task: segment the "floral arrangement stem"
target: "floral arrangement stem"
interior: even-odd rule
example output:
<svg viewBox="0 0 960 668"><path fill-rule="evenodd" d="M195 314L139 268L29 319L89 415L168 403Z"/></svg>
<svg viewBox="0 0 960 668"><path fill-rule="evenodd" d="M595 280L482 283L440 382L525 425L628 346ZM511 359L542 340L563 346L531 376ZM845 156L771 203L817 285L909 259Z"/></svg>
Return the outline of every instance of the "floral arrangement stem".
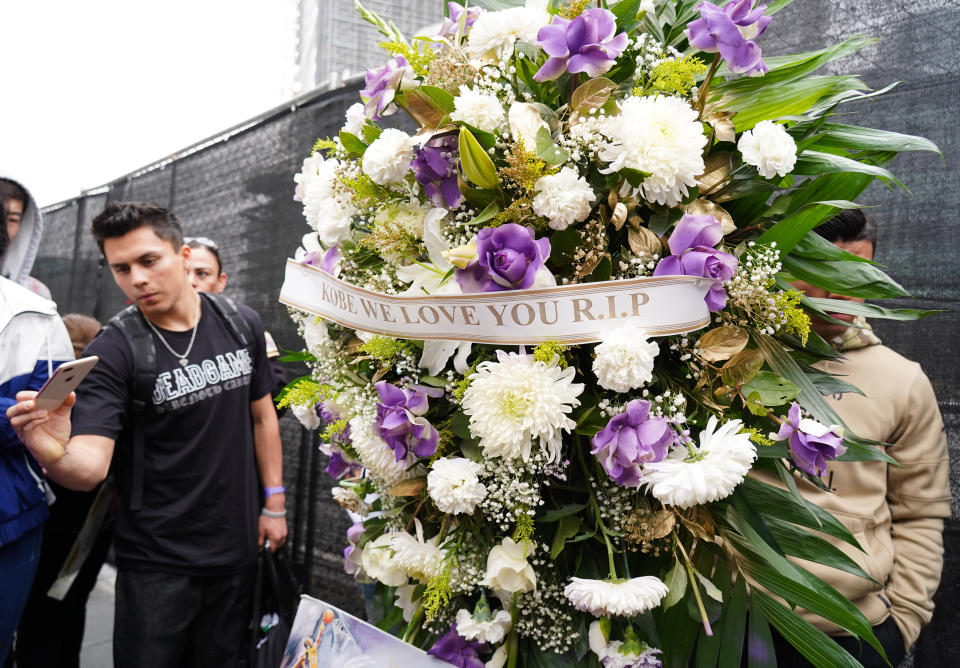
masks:
<svg viewBox="0 0 960 668"><path fill-rule="evenodd" d="M715 56L700 88L696 105L699 114L698 118L702 118L708 92L713 78L719 66L721 57L718 52Z"/></svg>
<svg viewBox="0 0 960 668"><path fill-rule="evenodd" d="M699 589L695 572L692 563L688 554L679 538L674 530L673 534L674 542L679 548L684 559L684 564L687 571L689 581L693 592L706 634L709 636L713 635L712 630Z"/></svg>

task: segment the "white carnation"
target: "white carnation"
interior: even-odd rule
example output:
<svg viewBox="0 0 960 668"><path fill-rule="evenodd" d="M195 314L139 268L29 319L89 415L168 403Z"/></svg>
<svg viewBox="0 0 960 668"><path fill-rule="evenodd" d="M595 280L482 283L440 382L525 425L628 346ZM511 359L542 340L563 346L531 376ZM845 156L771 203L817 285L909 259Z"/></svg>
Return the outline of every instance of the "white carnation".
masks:
<svg viewBox="0 0 960 668"><path fill-rule="evenodd" d="M742 482L756 458L756 450L747 433L739 433L742 426L741 420L730 420L717 429L717 417L711 416L706 427L700 434L700 446L692 446L692 453L683 448L675 448L660 462L648 463L643 466L643 481L652 495L663 503L681 508L686 508L726 498Z"/></svg>
<svg viewBox="0 0 960 668"><path fill-rule="evenodd" d="M388 186L401 181L410 170L410 162L413 157L414 138L399 129L389 128L383 131L378 138L371 143L364 153L361 163L362 171L376 183L380 185Z"/></svg>
<svg viewBox="0 0 960 668"><path fill-rule="evenodd" d="M624 392L642 387L651 381L655 358L659 352L658 343L648 340L645 330L629 325L611 330L603 334L601 341L594 349L595 358L592 367L601 387L616 392Z"/></svg>
<svg viewBox="0 0 960 668"><path fill-rule="evenodd" d="M373 431L372 422L358 416L349 420L351 443L363 466L375 477L387 485L395 484L412 473L406 469L406 461L396 462L394 451L378 436Z"/></svg>
<svg viewBox="0 0 960 668"><path fill-rule="evenodd" d="M342 131L361 137L363 126L366 120L363 104L358 102L351 105L347 110L345 114L345 123L342 128Z"/></svg>
<svg viewBox="0 0 960 668"><path fill-rule="evenodd" d="M361 564L364 572L370 577L388 586L394 587L407 584L408 580L406 572L395 563L392 546L393 534L385 534L365 545L361 558Z"/></svg>
<svg viewBox="0 0 960 668"><path fill-rule="evenodd" d="M548 218L550 229L563 230L575 222L581 222L587 218L596 199L595 194L586 180L570 167L564 167L558 173L541 177L534 186L537 193L532 202L532 208L536 214Z"/></svg>
<svg viewBox="0 0 960 668"><path fill-rule="evenodd" d="M479 475L484 469L483 465L464 458L440 458L433 463L427 478L428 493L440 511L449 514L472 514L477 504L485 498L488 489L479 481Z"/></svg>
<svg viewBox="0 0 960 668"><path fill-rule="evenodd" d="M760 176L767 178L778 176L783 177L793 169L797 158L796 154L797 148L796 143L783 126L768 120L760 121L752 130L743 133L738 143L737 147L746 163L757 167Z"/></svg>
<svg viewBox="0 0 960 668"><path fill-rule="evenodd" d="M583 384L572 383L576 370L571 366L564 369L537 361L528 356L497 350L498 362L488 361L481 363L470 377L471 383L464 395L462 403L463 410L470 418L470 432L480 439L480 446L488 457L518 458L529 459L534 440L538 440L552 462L558 462L560 458L562 432L571 431L576 424L567 416L580 402L577 398L584 388Z"/></svg>
<svg viewBox="0 0 960 668"><path fill-rule="evenodd" d="M502 642L506 635L512 627L511 614L504 610L498 610L492 618L486 621L476 621L470 611L461 608L456 614L457 634L467 640L476 640L487 643L496 644Z"/></svg>
<svg viewBox="0 0 960 668"><path fill-rule="evenodd" d="M316 411L315 406L293 405L292 412L305 429L310 430L315 430L319 428L322 423Z"/></svg>
<svg viewBox="0 0 960 668"><path fill-rule="evenodd" d="M320 239L327 247L337 244L348 235L351 220L357 210L343 194L336 192L334 187L338 170L342 167L336 159L324 160L319 153L315 153L303 161L301 172L293 177L296 183L294 199L303 202L303 213L309 225L317 231Z"/></svg>
<svg viewBox="0 0 960 668"><path fill-rule="evenodd" d="M498 11L490 11L482 13L471 27L465 48L471 57L489 61L499 60L512 52L515 42L519 41L536 45L538 29L550 22L550 16L546 11L545 4L534 0L528 0L525 7L516 7Z"/></svg>
<svg viewBox="0 0 960 668"><path fill-rule="evenodd" d="M496 95L484 92L461 85L459 89L461 93L453 99L455 110L449 115L452 120L466 123L486 132L496 132L505 121L505 116L503 108Z"/></svg>
<svg viewBox="0 0 960 668"><path fill-rule="evenodd" d="M393 563L403 570L412 578L425 584L440 573L444 555L442 551L436 546L436 537L426 541L419 539L406 532L401 531L391 535L391 547L394 551Z"/></svg>
<svg viewBox="0 0 960 668"><path fill-rule="evenodd" d="M671 207L676 206L688 193L688 188L696 185L696 177L704 172L702 152L707 140L697 114L684 99L657 95L650 97L632 97L621 103L621 112L604 123L603 132L610 140L600 148L599 157L610 165L600 173L615 173L627 168L638 170L649 174L635 190L646 200Z"/></svg>
<svg viewBox="0 0 960 668"><path fill-rule="evenodd" d="M564 590L564 594L576 609L600 617L618 615L629 617L639 614L658 606L663 597L668 593L668 587L656 576L643 576L620 582L586 579L573 577Z"/></svg>

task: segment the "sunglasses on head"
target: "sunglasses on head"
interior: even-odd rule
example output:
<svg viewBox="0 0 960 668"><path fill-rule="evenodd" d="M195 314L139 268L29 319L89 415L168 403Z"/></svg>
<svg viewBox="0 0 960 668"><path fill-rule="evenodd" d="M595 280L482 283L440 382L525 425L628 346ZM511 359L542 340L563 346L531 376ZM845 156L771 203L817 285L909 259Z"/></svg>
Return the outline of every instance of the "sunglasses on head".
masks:
<svg viewBox="0 0 960 668"><path fill-rule="evenodd" d="M208 237L184 237L184 243L192 247L200 246L205 247L213 251L218 251L219 247L217 243Z"/></svg>

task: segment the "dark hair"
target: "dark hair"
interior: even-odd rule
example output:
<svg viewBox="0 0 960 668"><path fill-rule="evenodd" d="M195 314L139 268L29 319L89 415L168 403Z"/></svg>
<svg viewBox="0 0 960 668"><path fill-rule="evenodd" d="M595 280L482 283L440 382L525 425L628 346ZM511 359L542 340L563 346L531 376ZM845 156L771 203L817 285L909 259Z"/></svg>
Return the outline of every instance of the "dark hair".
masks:
<svg viewBox="0 0 960 668"><path fill-rule="evenodd" d="M101 252L103 252L104 241L109 238L121 237L134 230L144 226L150 226L158 237L171 243L177 252L183 244L183 232L177 217L166 208L151 203L133 202L113 202L106 205L105 210L92 219L91 230Z"/></svg>
<svg viewBox="0 0 960 668"><path fill-rule="evenodd" d="M6 225L6 213L0 204L0 258L6 250L8 243L8 239Z"/></svg>
<svg viewBox="0 0 960 668"><path fill-rule="evenodd" d="M815 232L825 239L831 242L848 242L866 240L876 249L878 232L877 227L871 220L867 219L863 212L858 209L848 209L842 211L826 222L815 228Z"/></svg>
<svg viewBox="0 0 960 668"><path fill-rule="evenodd" d="M212 240L206 237L185 237L184 241L190 248L195 249L203 248L207 250L215 257L217 264L217 275L219 276L222 272L222 265L218 245Z"/></svg>
<svg viewBox="0 0 960 668"><path fill-rule="evenodd" d="M0 201L9 198L20 200L25 208L29 200L29 198L23 187L16 183L7 179L0 178Z"/></svg>

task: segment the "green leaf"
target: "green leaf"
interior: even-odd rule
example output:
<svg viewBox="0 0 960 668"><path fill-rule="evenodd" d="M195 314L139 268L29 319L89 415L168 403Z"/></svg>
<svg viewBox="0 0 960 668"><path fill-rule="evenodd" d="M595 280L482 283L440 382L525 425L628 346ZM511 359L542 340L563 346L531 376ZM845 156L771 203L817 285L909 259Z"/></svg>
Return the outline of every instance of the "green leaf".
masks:
<svg viewBox="0 0 960 668"><path fill-rule="evenodd" d="M590 78L572 93L570 107L581 114L586 114L593 110L601 108L608 100L617 87L615 83L603 77Z"/></svg>
<svg viewBox="0 0 960 668"><path fill-rule="evenodd" d="M811 229L801 238L790 252L792 256L813 260L829 260L863 262L874 264L871 260L867 259L843 249L828 241ZM816 202L832 207L838 207L834 201Z"/></svg>
<svg viewBox="0 0 960 668"><path fill-rule="evenodd" d="M456 412L450 422L450 428L454 435L462 439L471 439L472 435L469 428L469 419L464 412Z"/></svg>
<svg viewBox="0 0 960 668"><path fill-rule="evenodd" d="M551 559L556 559L564 548L566 540L575 536L578 532L580 528L580 519L575 515L565 515L560 519L551 548Z"/></svg>
<svg viewBox="0 0 960 668"><path fill-rule="evenodd" d="M434 86L422 85L418 89L432 100L436 107L447 113L451 113L455 110L454 101L454 96L445 90Z"/></svg>
<svg viewBox="0 0 960 668"><path fill-rule="evenodd" d="M339 134L341 143L348 152L354 154L363 155L367 147L367 145L354 134L341 130Z"/></svg>
<svg viewBox="0 0 960 668"><path fill-rule="evenodd" d="M851 76L812 76L782 83L773 89L761 88L744 92L740 91L722 91L718 85L710 101L716 102L726 111L737 112L733 119L737 133L749 130L762 120L775 119L803 114L823 97L845 91L867 88L863 82Z"/></svg>
<svg viewBox="0 0 960 668"><path fill-rule="evenodd" d="M710 580L698 571L693 571L698 580L704 588L706 595L718 602L723 603L723 595L719 588L716 587L711 580Z"/></svg>
<svg viewBox="0 0 960 668"><path fill-rule="evenodd" d="M803 498L793 496L787 491L749 477L736 489L737 493L742 493L749 504L757 508L776 509L777 515L781 520L823 532L844 541L858 549L862 549L855 537L848 529L828 512Z"/></svg>
<svg viewBox="0 0 960 668"><path fill-rule="evenodd" d="M562 164L568 160L569 156L566 152L558 147L553 141L549 130L545 127L540 127L537 133L536 142L536 155L545 162L553 167Z"/></svg>
<svg viewBox="0 0 960 668"><path fill-rule="evenodd" d="M557 521L564 517L578 513L586 508L586 504L565 504L558 508L548 511L538 518L538 523L549 523Z"/></svg>
<svg viewBox="0 0 960 668"><path fill-rule="evenodd" d="M459 135L459 146L460 158L464 176L482 189L495 189L499 184L499 177L493 161L468 129L461 127Z"/></svg>
<svg viewBox="0 0 960 668"><path fill-rule="evenodd" d="M311 353L307 351L284 351L285 355L279 358L278 361L283 362L293 362L316 361L316 357Z"/></svg>
<svg viewBox="0 0 960 668"><path fill-rule="evenodd" d="M942 155L936 144L922 137L863 127L838 124L825 124L818 135L814 146L824 148L839 148L857 151L867 150L884 151L931 151Z"/></svg>
<svg viewBox="0 0 960 668"><path fill-rule="evenodd" d="M724 384L733 387L738 387L748 382L757 374L764 362L764 358L761 352L755 349L745 349L731 357L720 369L720 374Z"/></svg>
<svg viewBox="0 0 960 668"><path fill-rule="evenodd" d="M815 175L831 173L846 173L855 172L872 175L888 185L895 184L906 190L906 186L890 172L882 167L866 164L853 159L838 155L816 151L808 150L799 155L795 166L791 173L797 175Z"/></svg>
<svg viewBox="0 0 960 668"><path fill-rule="evenodd" d="M757 393L763 406L773 407L783 405L795 398L800 392L800 388L790 381L774 373L767 371L759 371L753 378L742 386L742 392L748 396L753 393Z"/></svg>
<svg viewBox="0 0 960 668"><path fill-rule="evenodd" d="M619 0L610 11L616 16L616 32L630 31L638 24L637 17L640 8L641 0Z"/></svg>
<svg viewBox="0 0 960 668"><path fill-rule="evenodd" d="M843 313L871 318L877 318L904 321L912 321L942 312L942 310L896 309L887 308L872 304L833 299L805 297L801 303L818 313L832 312Z"/></svg>
<svg viewBox="0 0 960 668"><path fill-rule="evenodd" d="M832 567L868 580L875 583L879 588L884 584L877 581L859 567L856 562L835 546L822 538L806 530L774 517L766 517L767 524L786 554L794 556L820 564Z"/></svg>
<svg viewBox="0 0 960 668"><path fill-rule="evenodd" d="M481 225L494 218L496 214L501 210L499 206L495 201L491 201L472 221L471 219L470 224L477 225Z"/></svg>
<svg viewBox="0 0 960 668"><path fill-rule="evenodd" d="M907 291L875 265L859 262L813 260L791 254L782 258L783 269L795 278L825 289L836 294L869 299L878 299L909 296Z"/></svg>
<svg viewBox="0 0 960 668"><path fill-rule="evenodd" d="M755 391L745 396L746 400L745 407L754 415L761 417L766 416L768 412L764 404L761 395Z"/></svg>
<svg viewBox="0 0 960 668"><path fill-rule="evenodd" d="M744 639L744 630L746 623L746 586L744 577L739 577L730 597L729 604L724 608L723 635L718 655L717 665L722 667L731 666L740 666Z"/></svg>
<svg viewBox="0 0 960 668"><path fill-rule="evenodd" d="M861 664L827 635L769 596L758 589L753 589L751 594L758 607L784 638L811 662L814 666L829 666L839 668L861 668Z"/></svg>
<svg viewBox="0 0 960 668"><path fill-rule="evenodd" d="M448 381L445 379L433 376L425 375L420 376L420 381L424 384L432 387L443 388L447 385Z"/></svg>
<svg viewBox="0 0 960 668"><path fill-rule="evenodd" d="M365 139L368 145L373 143L378 138L382 132L382 129L367 121L362 127L362 131Z"/></svg>
<svg viewBox="0 0 960 668"><path fill-rule="evenodd" d="M631 168L623 168L619 173L624 177L631 186L636 187L642 183L644 179L650 176L652 174Z"/></svg>
<svg viewBox="0 0 960 668"><path fill-rule="evenodd" d="M668 592L661 603L661 607L665 609L669 608L682 600L686 592L688 581L687 571L683 564L675 557L675 564L667 573L665 577L664 582L668 588Z"/></svg>
<svg viewBox="0 0 960 668"><path fill-rule="evenodd" d="M485 190L472 187L458 175L458 186L465 199L476 208L482 210L496 199L498 190L493 189Z"/></svg>
<svg viewBox="0 0 960 668"><path fill-rule="evenodd" d="M777 668L776 654L768 622L755 597L751 596L748 637L747 642L749 668Z"/></svg>

